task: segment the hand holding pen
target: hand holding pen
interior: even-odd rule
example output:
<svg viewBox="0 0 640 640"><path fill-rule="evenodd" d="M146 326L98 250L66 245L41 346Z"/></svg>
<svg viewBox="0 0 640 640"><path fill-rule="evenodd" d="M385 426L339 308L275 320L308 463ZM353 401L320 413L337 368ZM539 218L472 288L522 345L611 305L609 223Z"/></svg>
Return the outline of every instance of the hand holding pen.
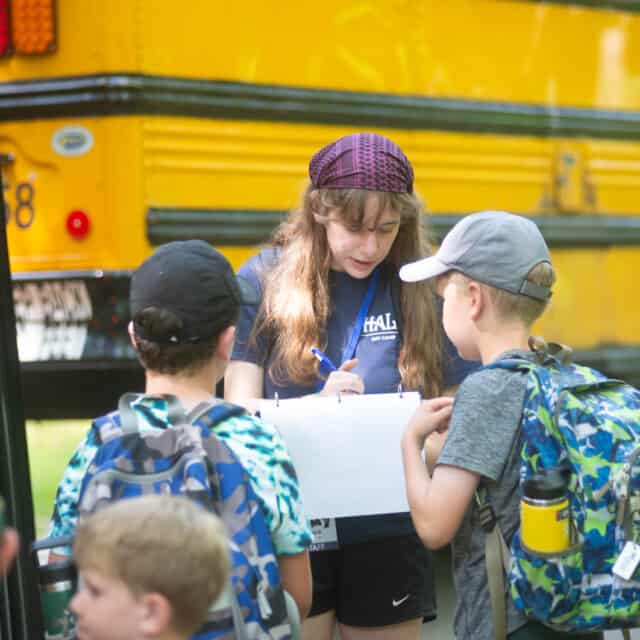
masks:
<svg viewBox="0 0 640 640"><path fill-rule="evenodd" d="M364 382L358 374L350 372L358 365L358 360L354 358L346 361L338 368L323 352L314 347L310 351L318 360L320 373L327 376L326 382L320 392L321 396L337 395L339 393L364 393Z"/></svg>

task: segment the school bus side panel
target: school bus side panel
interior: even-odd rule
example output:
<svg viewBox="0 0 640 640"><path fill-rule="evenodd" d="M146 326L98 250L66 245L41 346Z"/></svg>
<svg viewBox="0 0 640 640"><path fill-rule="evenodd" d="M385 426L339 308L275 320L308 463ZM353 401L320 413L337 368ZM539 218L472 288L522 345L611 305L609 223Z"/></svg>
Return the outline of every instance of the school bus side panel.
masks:
<svg viewBox="0 0 640 640"><path fill-rule="evenodd" d="M313 0L287 0L277 3L191 2L187 9L170 2L147 1L138 13L145 44L141 66L146 73L280 85L440 97L606 108L637 108L640 77L640 15L547 3L484 0L413 1L409 0L364 1L326 0L321 7ZM178 42L193 42L191 47L171 46Z"/></svg>

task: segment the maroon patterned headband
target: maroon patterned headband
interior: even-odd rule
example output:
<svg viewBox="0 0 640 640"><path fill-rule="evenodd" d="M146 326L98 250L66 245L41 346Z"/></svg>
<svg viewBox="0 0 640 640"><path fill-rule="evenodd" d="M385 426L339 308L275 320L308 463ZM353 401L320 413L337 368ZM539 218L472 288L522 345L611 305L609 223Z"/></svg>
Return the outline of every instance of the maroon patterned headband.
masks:
<svg viewBox="0 0 640 640"><path fill-rule="evenodd" d="M390 140L380 135L367 133L359 133L346 136L325 146L312 157L309 167L309 173L313 187L330 189L353 188L399 193L412 193L414 177L412 166L400 148Z"/></svg>

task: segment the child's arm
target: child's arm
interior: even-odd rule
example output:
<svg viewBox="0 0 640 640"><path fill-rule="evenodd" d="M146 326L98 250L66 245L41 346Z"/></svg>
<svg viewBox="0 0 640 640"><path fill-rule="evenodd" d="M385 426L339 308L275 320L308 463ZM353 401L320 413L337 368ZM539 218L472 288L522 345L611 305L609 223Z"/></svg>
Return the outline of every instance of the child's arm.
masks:
<svg viewBox="0 0 640 640"><path fill-rule="evenodd" d="M430 474L433 474L438 458L446 440L448 429L443 431L437 431L430 434L425 441L424 451L426 464ZM442 396L454 397L460 385L456 385L447 388L442 392Z"/></svg>
<svg viewBox="0 0 640 640"><path fill-rule="evenodd" d="M75 450L64 472L56 493L52 516L47 537L54 538L74 535L78 519L78 511L80 492L84 476L97 452L98 445L94 428L90 428L85 437ZM71 553L71 547L67 547L62 553L63 547L58 547L58 552L54 551L49 552L49 563L65 560Z"/></svg>
<svg viewBox="0 0 640 640"><path fill-rule="evenodd" d="M432 475L435 469L438 458L446 440L448 430L441 433L439 432L434 432L427 437L424 447L424 455L425 461L429 474Z"/></svg>
<svg viewBox="0 0 640 640"><path fill-rule="evenodd" d="M425 546L436 549L449 543L458 529L479 482L479 475L460 468L443 465L437 467L432 480L422 459L421 453L425 438L431 433L445 430L451 413L452 398L436 398L422 403L412 418L403 437L402 448L407 496L414 525Z"/></svg>
<svg viewBox="0 0 640 640"><path fill-rule="evenodd" d="M13 560L19 549L19 538L17 532L11 528L5 528L0 541L0 578L8 572L12 564Z"/></svg>
<svg viewBox="0 0 640 640"><path fill-rule="evenodd" d="M312 577L309 555L309 551L288 555L278 555L277 560L280 571L283 588L294 598L302 621L306 618L311 608L312 600Z"/></svg>
<svg viewBox="0 0 640 640"><path fill-rule="evenodd" d="M263 396L264 371L262 367L254 363L235 360L228 363L225 373L224 382L224 398L228 401L243 406L251 413L255 413L258 408L260 400Z"/></svg>

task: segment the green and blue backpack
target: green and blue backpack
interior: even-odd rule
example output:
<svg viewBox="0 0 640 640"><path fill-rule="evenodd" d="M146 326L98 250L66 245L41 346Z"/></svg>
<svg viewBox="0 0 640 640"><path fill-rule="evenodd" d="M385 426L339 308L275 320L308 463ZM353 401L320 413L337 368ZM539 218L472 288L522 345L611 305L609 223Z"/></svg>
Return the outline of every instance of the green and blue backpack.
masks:
<svg viewBox="0 0 640 640"><path fill-rule="evenodd" d="M225 593L210 609L208 619L192 640L288 640L297 635L297 611L291 597L284 591L270 533L258 499L245 469L225 442L216 435L215 427L228 419L246 413L242 407L223 402L203 403L187 414L175 396L160 396L160 400L167 403L168 423L147 431L140 431L131 404L140 397L136 394L125 394L119 401L119 410L96 419L92 426L100 446L83 479L79 502L80 519L114 501L151 493L172 494L188 497L219 516L227 528L231 565L231 580Z"/></svg>
<svg viewBox="0 0 640 640"><path fill-rule="evenodd" d="M560 554L538 555L525 548L518 530L507 549L498 527L491 527L491 517L487 521L487 567L497 639L504 636L504 589L500 578L506 574L511 595L517 608L527 616L559 631L591 632L640 626L640 571L636 570L627 581L612 571L624 548L640 544L640 391L621 381L609 378L594 369L568 363L569 349L547 344L537 337L529 342L539 361L513 358L492 363L489 367L513 370L527 375L527 386L521 423L523 446L521 454L520 493L526 480L545 470L564 469L567 473L572 536L570 548ZM481 511L490 506L485 497L478 495Z"/></svg>

